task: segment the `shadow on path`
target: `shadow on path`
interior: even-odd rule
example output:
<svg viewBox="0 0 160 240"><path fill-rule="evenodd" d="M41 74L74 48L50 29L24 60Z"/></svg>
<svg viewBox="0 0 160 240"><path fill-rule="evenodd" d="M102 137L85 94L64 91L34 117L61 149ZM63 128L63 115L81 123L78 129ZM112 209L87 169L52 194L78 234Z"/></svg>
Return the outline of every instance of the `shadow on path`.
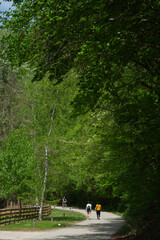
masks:
<svg viewBox="0 0 160 240"><path fill-rule="evenodd" d="M124 224L124 221L122 219L119 218L113 219L108 223L102 222L98 220L96 221L99 223L95 223L95 219L93 224L91 219L89 222L89 225L78 224L72 227L69 232L66 233L64 228L64 232L57 236L52 236L52 238L49 238L44 236L43 240L55 239L72 240L94 240L92 239L99 240L109 240L114 233Z"/></svg>

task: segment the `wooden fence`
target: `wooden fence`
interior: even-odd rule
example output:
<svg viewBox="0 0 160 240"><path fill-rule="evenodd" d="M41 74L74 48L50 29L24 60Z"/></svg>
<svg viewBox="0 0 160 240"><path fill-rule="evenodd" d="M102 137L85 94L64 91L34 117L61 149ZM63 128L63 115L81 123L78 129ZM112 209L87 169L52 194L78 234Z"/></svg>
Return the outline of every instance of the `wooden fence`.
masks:
<svg viewBox="0 0 160 240"><path fill-rule="evenodd" d="M39 213L39 207L31 206L27 206L29 207L16 208L12 209L6 208L8 209L0 209L0 225L4 225L17 222L24 221L32 219L38 219ZM43 206L42 212L42 216L48 216L51 212L51 207L49 206Z"/></svg>

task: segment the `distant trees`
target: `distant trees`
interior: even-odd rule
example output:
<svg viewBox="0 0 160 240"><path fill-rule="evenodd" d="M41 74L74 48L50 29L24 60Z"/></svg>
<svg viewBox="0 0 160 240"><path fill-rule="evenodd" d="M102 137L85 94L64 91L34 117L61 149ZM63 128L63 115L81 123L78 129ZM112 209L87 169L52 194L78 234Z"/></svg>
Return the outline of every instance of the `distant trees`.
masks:
<svg viewBox="0 0 160 240"><path fill-rule="evenodd" d="M0 175L1 187L0 191L3 196L7 197L8 200L14 201L18 199L24 199L33 194L34 194L35 182L33 178L34 174L30 171L34 165L33 163L34 157L34 151L33 146L30 140L30 137L24 127L21 127L17 130L12 130L9 135L6 142L5 142L0 150L0 160L1 168Z"/></svg>
<svg viewBox="0 0 160 240"><path fill-rule="evenodd" d="M16 124L15 120L14 119L16 112L16 90L17 90L16 86L18 83L17 84L17 79L16 72L12 72L10 66L7 62L7 61L1 59L0 62L0 106L1 114L0 119L1 117L0 126L1 132L0 136L0 141L1 141L6 137L9 132L9 130L14 128Z"/></svg>

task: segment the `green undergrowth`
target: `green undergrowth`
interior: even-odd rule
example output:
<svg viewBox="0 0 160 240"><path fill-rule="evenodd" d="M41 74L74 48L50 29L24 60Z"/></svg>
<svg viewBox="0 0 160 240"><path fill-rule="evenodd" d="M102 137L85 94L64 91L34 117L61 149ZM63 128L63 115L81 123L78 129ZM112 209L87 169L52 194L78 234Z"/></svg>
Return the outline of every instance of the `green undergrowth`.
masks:
<svg viewBox="0 0 160 240"><path fill-rule="evenodd" d="M72 212L65 210L61 210L53 209L50 215L42 218L44 219L41 221L36 220L35 223L35 228L33 220L10 224L5 226L0 226L0 231L36 231L54 229L66 227L73 225L77 222L85 220L87 218L83 214L72 211L74 212ZM53 216L53 223L51 220L51 216Z"/></svg>
<svg viewBox="0 0 160 240"><path fill-rule="evenodd" d="M128 234L132 232L133 230L130 225L126 223L127 224L125 224L120 228L119 233L122 234Z"/></svg>

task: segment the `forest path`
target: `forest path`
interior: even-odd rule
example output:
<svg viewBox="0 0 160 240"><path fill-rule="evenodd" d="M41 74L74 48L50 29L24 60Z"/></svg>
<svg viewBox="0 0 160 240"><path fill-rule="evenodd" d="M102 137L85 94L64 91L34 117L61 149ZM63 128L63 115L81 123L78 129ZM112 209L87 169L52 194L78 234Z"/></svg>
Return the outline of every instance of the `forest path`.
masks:
<svg viewBox="0 0 160 240"><path fill-rule="evenodd" d="M97 220L95 211L92 211L91 218L90 220L86 220L78 223L71 227L58 229L56 230L41 231L37 232L26 232L4 231L0 231L0 240L8 240L12 239L17 240L33 240L37 239L42 240L50 240L54 239L59 240L59 239L68 240L94 240L92 239L99 240L109 240L113 234L117 232L120 227L124 224L124 220L121 217L111 213L101 211L101 219ZM82 213L82 214L86 214L86 210L75 209L71 210L76 211ZM60 207L55 207L58 209L63 209Z"/></svg>

